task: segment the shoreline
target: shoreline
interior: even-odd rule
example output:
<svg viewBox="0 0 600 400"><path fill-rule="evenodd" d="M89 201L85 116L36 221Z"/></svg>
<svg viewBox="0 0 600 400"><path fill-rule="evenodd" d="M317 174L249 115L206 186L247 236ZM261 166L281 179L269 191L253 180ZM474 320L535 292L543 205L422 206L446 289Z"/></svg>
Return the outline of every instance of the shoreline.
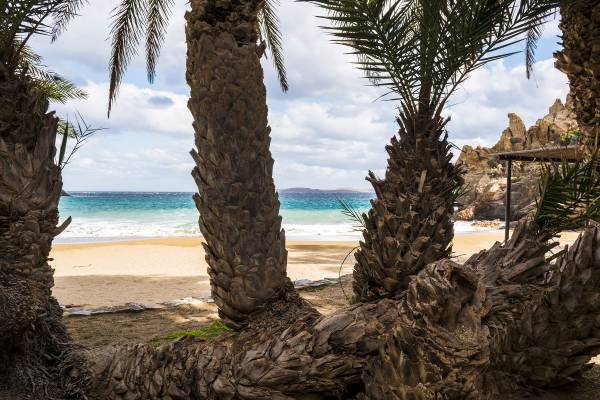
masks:
<svg viewBox="0 0 600 400"><path fill-rule="evenodd" d="M119 307L129 304L145 305L167 303L189 299L202 299L210 297L210 284L201 237L160 237L107 242L55 244L50 254L52 266L55 270L55 285L53 293L63 307L85 310ZM313 282L327 279L336 279L341 275L352 274L355 258L350 254L358 244L358 239L352 241L288 240L287 245L288 254L287 275L293 281ZM471 255L489 247L504 238L504 232L500 230L492 232L473 232L455 235L452 256L456 262L462 263ZM567 232L560 240L562 245L572 243L578 234L574 232Z"/></svg>
<svg viewBox="0 0 600 400"><path fill-rule="evenodd" d="M202 239L202 235L170 235L168 236L125 236L103 237L67 237L61 238L60 236L54 239L53 246L74 245L112 244L114 243L145 242L178 239L184 240L189 239ZM362 239L362 235L355 236L357 238L345 237L336 239L326 236L323 240L317 236L313 237L300 238L292 235L286 235L286 242L291 243L300 242L323 243L327 244L332 243L344 243L357 242ZM463 236L485 234L495 234L499 232L503 234L503 228L494 229L489 228L485 229L461 232L455 232L454 237ZM469 222L478 222L476 221L466 221Z"/></svg>

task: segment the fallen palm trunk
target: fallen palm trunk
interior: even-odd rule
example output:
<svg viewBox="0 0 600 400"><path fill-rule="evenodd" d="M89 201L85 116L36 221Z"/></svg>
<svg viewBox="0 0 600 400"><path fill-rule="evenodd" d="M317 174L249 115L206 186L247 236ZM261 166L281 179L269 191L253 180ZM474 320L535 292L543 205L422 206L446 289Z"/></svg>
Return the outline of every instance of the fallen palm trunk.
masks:
<svg viewBox="0 0 600 400"><path fill-rule="evenodd" d="M596 334L592 328L598 314L597 297L600 293L600 253L597 249L600 233L597 229L588 229L568 253L561 256L550 276L545 272L552 267L543 258L550 246L545 241L535 240L535 232L529 224L522 224L505 247L498 245L473 257L463 266L447 260L431 264L414 277L401 299L359 304L344 308L329 316L320 316L293 294L256 316L241 333L228 335L217 341L181 340L157 349L142 345L117 348L94 361L94 371L99 378L97 388L105 399L142 398L242 398L246 399L333 398L363 394L374 399L472 398L477 399L529 387L541 388L569 381L598 350ZM576 269L580 279L572 279Z"/></svg>
<svg viewBox="0 0 600 400"><path fill-rule="evenodd" d="M560 386L572 382L574 374L585 369L591 358L600 352L600 332L598 328L600 316L600 231L596 228L590 228L574 244L565 255L560 258L547 278L544 285L532 289L531 293L526 294L529 298L523 305L524 311L509 327L508 335L511 339L499 354L499 369L514 371L514 382L520 384L529 384L538 387Z"/></svg>

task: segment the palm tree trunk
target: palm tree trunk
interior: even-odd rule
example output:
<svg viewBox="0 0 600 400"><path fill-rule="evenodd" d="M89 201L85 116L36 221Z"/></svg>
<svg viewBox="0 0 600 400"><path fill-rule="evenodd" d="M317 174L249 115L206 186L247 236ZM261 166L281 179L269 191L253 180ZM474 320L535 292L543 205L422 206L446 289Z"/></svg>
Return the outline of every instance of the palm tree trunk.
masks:
<svg viewBox="0 0 600 400"><path fill-rule="evenodd" d="M218 306L220 315L232 328L239 328L247 323L248 316L261 308L268 302L278 301L292 286L286 275L287 252L285 248L285 235L281 227L280 206L272 177L273 161L270 151L270 128L267 123L266 90L263 83L263 73L260 61L264 48L257 45L257 15L261 0L193 0L188 14L186 31L188 47L187 81L191 88L191 98L188 105L194 117L195 140L197 151L191 151L196 164L192 174L199 189L194 199L200 214L200 228L204 238L213 298Z"/></svg>
<svg viewBox="0 0 600 400"><path fill-rule="evenodd" d="M409 118L410 113L404 107L398 120L400 127L398 138L393 137L390 145L386 147L389 156L385 179L380 180L370 171L368 179L375 189L376 197L365 219L364 241L357 252L354 273L354 301L366 301L395 296L407 288L410 277L430 263L450 255L453 236L453 223L451 219L457 190L464 183L459 169L451 163L452 156L444 127L446 122L438 118L432 118L430 112L422 112L417 119Z"/></svg>
<svg viewBox="0 0 600 400"><path fill-rule="evenodd" d="M563 49L555 54L556 60L555 64L558 69L567 74L570 86L570 93L573 97L573 104L579 127L590 145L598 145L600 141L600 38L597 33L600 26L600 0L577 0L563 3L560 10L561 14L561 21L560 26L562 33Z"/></svg>
<svg viewBox="0 0 600 400"><path fill-rule="evenodd" d="M500 399L514 393L519 400L529 391L534 392L571 383L600 350L600 334L596 329L600 308L597 298L600 293L600 229L588 228L568 251L558 259L557 268L547 263L545 256L550 248L546 237L540 237L534 225L521 222L506 245L497 243L491 248L473 256L461 267L446 259L427 266L411 283L398 321L381 340L379 353L369 360L363 376L370 399L415 399L436 398L461 399Z"/></svg>
<svg viewBox="0 0 600 400"><path fill-rule="evenodd" d="M48 262L48 256L54 236L59 233L57 208L62 186L61 173L54 160L57 120L52 113L47 113L48 101L33 88L26 80L20 79L7 72L0 65L0 366L0 390L18 389L30 394L41 392L58 393L63 396L77 395L85 390L85 376L80 375L81 360L71 350L70 339L61 321L62 311L56 300L52 297L53 271Z"/></svg>
<svg viewBox="0 0 600 400"><path fill-rule="evenodd" d="M506 324L511 340L506 347L499 349L496 368L513 373L513 382L517 384L529 384L538 387L557 387L573 382L579 373L587 368L592 357L600 354L600 332L597 327L597 322L600 318L600 253L600 230L596 228L589 228L558 261L551 272L545 277L539 289L527 295L537 297L541 300L523 302L524 313L512 324Z"/></svg>
<svg viewBox="0 0 600 400"><path fill-rule="evenodd" d="M600 291L600 254L596 247L600 242L600 230L592 227L586 230L568 253L559 260L560 274L565 283L556 284L556 276L549 282L545 277L551 268L544 256L551 246L539 239L530 224L520 224L506 246L499 243L474 256L463 266L446 259L430 264L412 277L406 291L397 298L349 306L327 316L318 316L302 307L280 314L261 314L243 331L207 341L191 338L180 340L157 349L142 345L115 348L92 361L99 397L109 399L147 398L256 399L367 398L413 400L434 398L461 399L503 398L508 394L562 384L572 379L597 347L597 339L589 339L598 314L597 295Z"/></svg>

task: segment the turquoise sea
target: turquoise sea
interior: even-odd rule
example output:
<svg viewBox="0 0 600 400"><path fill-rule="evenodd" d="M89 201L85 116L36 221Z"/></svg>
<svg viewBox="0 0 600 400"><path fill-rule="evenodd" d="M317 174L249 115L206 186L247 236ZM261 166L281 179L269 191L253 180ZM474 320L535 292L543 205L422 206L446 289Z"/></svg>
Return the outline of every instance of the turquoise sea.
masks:
<svg viewBox="0 0 600 400"><path fill-rule="evenodd" d="M70 196L62 196L59 209L62 220L70 216L74 219L71 224L55 241L60 242L76 242L120 240L135 238L175 236L193 236L200 235L198 224L198 213L192 200L192 193L172 192L70 192ZM287 238L294 240L357 240L362 236L356 229L356 223L343 214L340 199L362 212L368 210L373 193L328 191L306 191L292 192L284 191L280 193L281 213ZM459 223L456 227L457 232L465 232L479 230L466 223Z"/></svg>

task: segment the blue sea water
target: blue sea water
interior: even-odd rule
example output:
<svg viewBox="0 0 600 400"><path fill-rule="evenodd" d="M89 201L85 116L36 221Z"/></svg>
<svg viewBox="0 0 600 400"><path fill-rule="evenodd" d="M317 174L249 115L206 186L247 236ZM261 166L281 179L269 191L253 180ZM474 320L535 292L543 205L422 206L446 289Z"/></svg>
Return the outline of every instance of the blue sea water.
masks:
<svg viewBox="0 0 600 400"><path fill-rule="evenodd" d="M57 238L57 242L97 241L136 238L178 236L200 236L198 225L198 214L192 199L192 193L172 192L70 192L71 196L62 197L59 208L61 219L71 216L73 220L69 227ZM343 214L340 199L361 212L368 210L373 193L324 191L314 192L285 192L280 192L281 213L287 238L299 240L358 240L362 234L356 230L356 223ZM457 226L457 231L477 230L464 227Z"/></svg>

